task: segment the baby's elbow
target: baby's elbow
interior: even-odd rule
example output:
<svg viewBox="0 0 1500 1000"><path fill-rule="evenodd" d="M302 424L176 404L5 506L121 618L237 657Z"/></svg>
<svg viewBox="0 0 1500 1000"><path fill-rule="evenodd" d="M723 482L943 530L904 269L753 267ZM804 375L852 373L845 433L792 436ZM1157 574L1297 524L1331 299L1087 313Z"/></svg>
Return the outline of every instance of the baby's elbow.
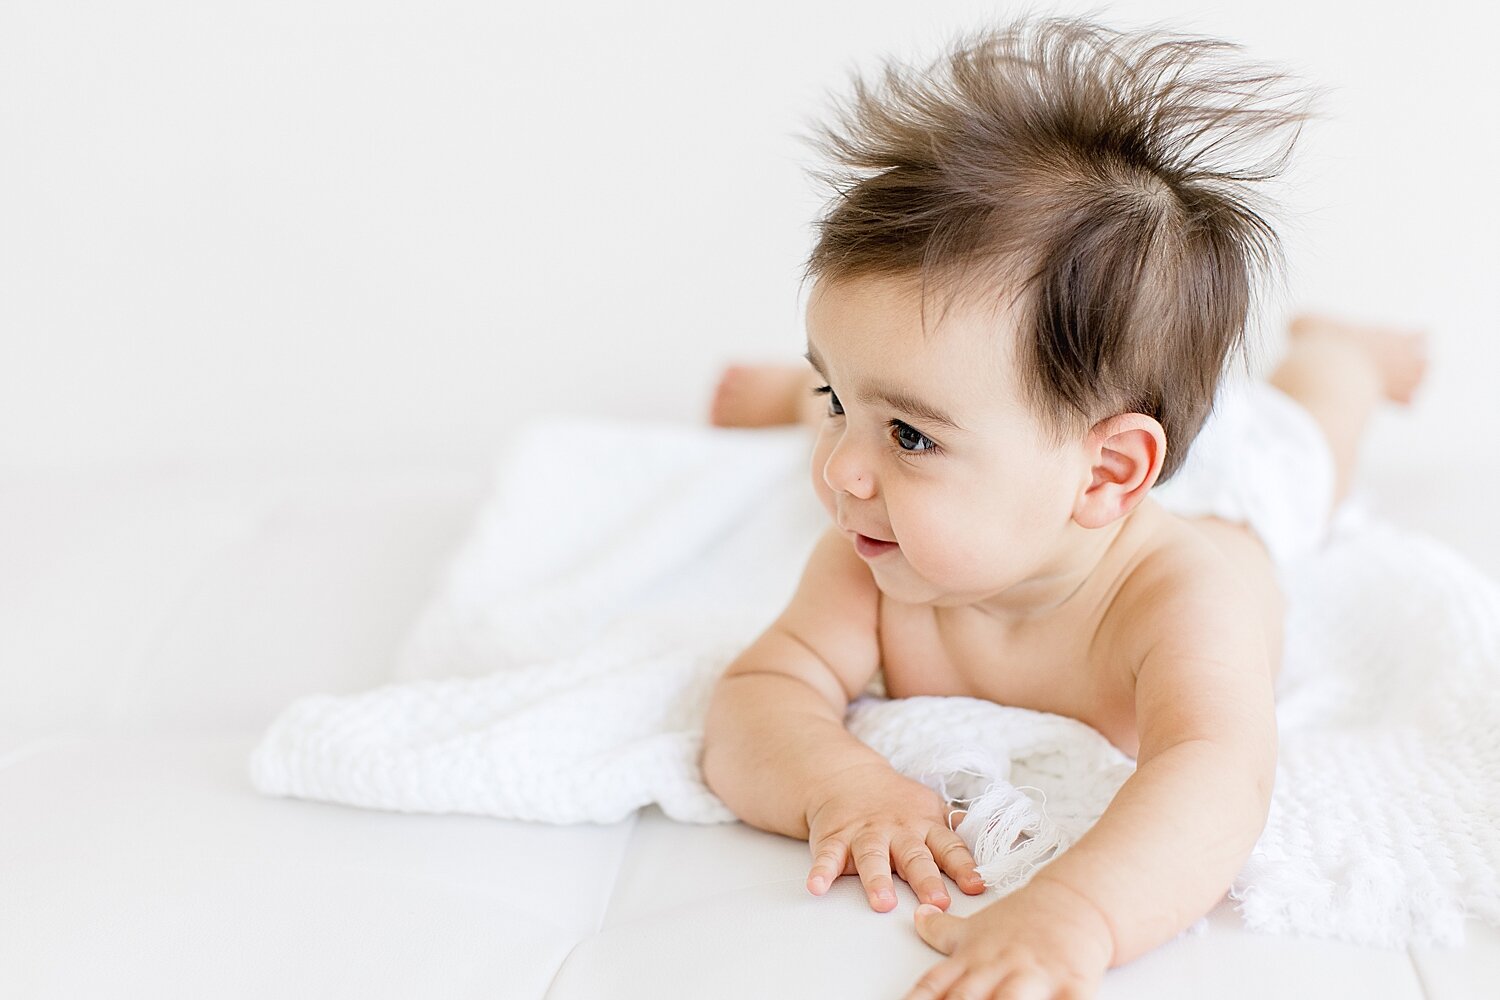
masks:
<svg viewBox="0 0 1500 1000"><path fill-rule="evenodd" d="M1279 749L1279 736L1276 718L1273 713L1268 719L1260 740L1260 752L1257 757L1256 780L1256 789L1265 811L1268 812L1273 796L1278 771Z"/></svg>
<svg viewBox="0 0 1500 1000"><path fill-rule="evenodd" d="M1254 835L1257 840L1268 822L1270 810L1274 796L1274 790L1277 774L1277 753L1274 743L1268 751L1257 758L1256 766L1252 769L1253 777L1252 787L1254 795L1252 810L1254 830Z"/></svg>
<svg viewBox="0 0 1500 1000"><path fill-rule="evenodd" d="M706 784L713 790L713 776L717 773L719 760L723 754L725 711L720 697L721 691L716 689L704 717L698 758L698 762Z"/></svg>
<svg viewBox="0 0 1500 1000"><path fill-rule="evenodd" d="M1277 751L1273 746L1268 755L1268 760L1262 767L1257 775L1256 787L1264 807L1268 811L1273 798L1278 769L1277 764Z"/></svg>
<svg viewBox="0 0 1500 1000"><path fill-rule="evenodd" d="M718 760L718 755L711 752L712 748L705 737L699 756L699 768L703 782L707 789L722 800L724 796L724 787L720 780Z"/></svg>
<svg viewBox="0 0 1500 1000"><path fill-rule="evenodd" d="M728 803L734 796L736 781L736 770L733 750L722 737L715 738L713 732L705 728L698 756L699 769L704 785L716 796Z"/></svg>

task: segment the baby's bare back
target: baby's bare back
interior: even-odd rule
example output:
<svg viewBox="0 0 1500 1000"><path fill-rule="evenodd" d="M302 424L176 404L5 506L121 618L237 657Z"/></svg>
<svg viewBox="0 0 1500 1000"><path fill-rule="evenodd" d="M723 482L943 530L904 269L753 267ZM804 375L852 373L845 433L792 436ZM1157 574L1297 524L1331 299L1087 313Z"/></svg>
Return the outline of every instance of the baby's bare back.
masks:
<svg viewBox="0 0 1500 1000"><path fill-rule="evenodd" d="M1126 560L1101 569L1100 577L1069 601L1070 609L1023 626L1006 625L973 608L904 605L881 594L878 620L884 688L889 696L962 695L1075 718L1094 727L1126 754L1137 756L1140 744L1135 707L1135 676L1144 655L1164 628L1201 633L1198 640L1210 656L1234 656L1219 632L1202 621L1173 620L1159 611L1185 590L1242 619L1248 615L1262 621L1266 652L1244 650L1246 669L1255 669L1258 659L1268 653L1273 680L1280 668L1284 604L1267 551L1249 527L1213 518L1181 518L1149 502L1134 514L1137 545Z"/></svg>

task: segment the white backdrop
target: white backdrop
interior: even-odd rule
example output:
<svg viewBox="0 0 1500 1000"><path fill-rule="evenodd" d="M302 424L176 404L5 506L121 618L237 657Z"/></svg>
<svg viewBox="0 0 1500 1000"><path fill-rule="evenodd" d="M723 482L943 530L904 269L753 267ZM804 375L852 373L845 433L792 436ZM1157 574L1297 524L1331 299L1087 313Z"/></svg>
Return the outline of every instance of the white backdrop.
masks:
<svg viewBox="0 0 1500 1000"><path fill-rule="evenodd" d="M953 32L1020 9L1010 3L771 0L731 7L697 2L528 5L459 0L258 0L240 3L7 0L0 16L0 474L117 466L134 469L214 460L443 457L481 461L523 420L542 412L582 412L702 420L715 372L729 358L796 358L803 334L796 279L820 196L803 172L809 153L796 137L855 66L871 67L881 54L932 57ZM1330 91L1303 144L1284 230L1292 263L1291 301L1361 318L1427 326L1436 338L1433 380L1412 415L1384 417L1377 440L1405 461L1469 465L1493 488L1500 342L1491 303L1497 272L1495 17L1485 5L1436 2L1396 14L1368 4L1265 0L1250 4L1139 0L1106 5L1063 3L1033 9L1091 11L1120 26L1157 21L1246 42L1251 55L1284 63Z"/></svg>

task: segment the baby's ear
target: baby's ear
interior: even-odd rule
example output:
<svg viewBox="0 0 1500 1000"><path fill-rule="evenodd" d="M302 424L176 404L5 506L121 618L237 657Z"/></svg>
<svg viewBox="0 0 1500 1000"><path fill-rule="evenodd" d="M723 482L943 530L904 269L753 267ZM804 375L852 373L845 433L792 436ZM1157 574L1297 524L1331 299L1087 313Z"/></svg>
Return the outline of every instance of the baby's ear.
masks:
<svg viewBox="0 0 1500 1000"><path fill-rule="evenodd" d="M1128 513L1146 497L1159 475L1166 455L1167 442L1163 429L1155 419L1141 413L1126 413L1107 418L1094 425L1088 432L1085 442L1086 454L1091 467L1091 482L1077 495L1072 519L1081 526L1091 528L1103 527Z"/></svg>

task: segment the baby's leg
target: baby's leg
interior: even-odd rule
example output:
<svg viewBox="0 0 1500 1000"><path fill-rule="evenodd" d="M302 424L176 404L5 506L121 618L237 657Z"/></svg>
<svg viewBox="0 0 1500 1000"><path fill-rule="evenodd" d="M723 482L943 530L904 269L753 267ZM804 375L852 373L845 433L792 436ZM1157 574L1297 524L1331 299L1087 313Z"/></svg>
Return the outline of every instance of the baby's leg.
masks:
<svg viewBox="0 0 1500 1000"><path fill-rule="evenodd" d="M739 364L726 367L719 378L710 407L709 421L712 425L727 427L761 427L800 423L816 429L828 409L827 399L811 391L824 383L806 363L795 365L761 365Z"/></svg>
<svg viewBox="0 0 1500 1000"><path fill-rule="evenodd" d="M1290 342L1287 355L1267 380L1299 402L1317 421L1331 444L1336 466L1334 507L1348 494L1364 430L1375 407L1384 399L1407 405L1426 370L1426 334L1341 323L1319 316L1305 315L1295 318L1289 326Z"/></svg>

